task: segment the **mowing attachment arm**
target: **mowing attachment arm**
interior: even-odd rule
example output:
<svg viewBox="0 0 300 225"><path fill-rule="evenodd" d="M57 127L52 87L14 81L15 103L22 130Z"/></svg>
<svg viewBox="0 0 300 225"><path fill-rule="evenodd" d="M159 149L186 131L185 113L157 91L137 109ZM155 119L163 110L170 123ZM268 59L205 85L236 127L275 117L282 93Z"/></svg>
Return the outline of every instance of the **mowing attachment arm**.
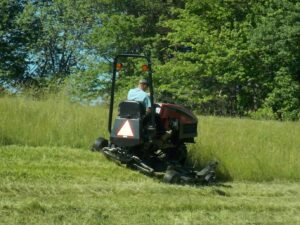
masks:
<svg viewBox="0 0 300 225"><path fill-rule="evenodd" d="M174 162L174 163L167 162L169 163L166 166L166 170L162 172L161 171L157 171L137 156L129 153L125 149L117 147L104 147L101 151L107 158L127 167L138 170L140 172L147 175L152 176L159 178L163 177L163 181L167 183L186 184L207 184L215 182L216 177L216 173L215 171L217 167L218 163L217 161L212 161L205 167L202 170L198 171L193 168L186 167ZM167 163L162 161L161 163Z"/></svg>

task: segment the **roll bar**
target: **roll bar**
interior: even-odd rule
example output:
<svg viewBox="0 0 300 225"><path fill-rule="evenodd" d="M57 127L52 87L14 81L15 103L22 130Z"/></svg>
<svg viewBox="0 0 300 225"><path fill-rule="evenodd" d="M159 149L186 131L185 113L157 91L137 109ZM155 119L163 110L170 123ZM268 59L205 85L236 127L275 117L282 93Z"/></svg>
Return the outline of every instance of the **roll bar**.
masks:
<svg viewBox="0 0 300 225"><path fill-rule="evenodd" d="M116 68L118 61L121 58L143 58L147 61L148 71L148 78L150 94L151 108L151 123L149 129L150 130L154 131L155 129L155 116L154 99L154 95L152 77L152 67L151 60L150 56L145 55L133 54L129 54L125 53L127 54L120 54L115 57L113 63L112 83L111 88L111 94L109 112L108 131L110 133L111 133L112 121L113 114L114 102L115 86L117 69Z"/></svg>

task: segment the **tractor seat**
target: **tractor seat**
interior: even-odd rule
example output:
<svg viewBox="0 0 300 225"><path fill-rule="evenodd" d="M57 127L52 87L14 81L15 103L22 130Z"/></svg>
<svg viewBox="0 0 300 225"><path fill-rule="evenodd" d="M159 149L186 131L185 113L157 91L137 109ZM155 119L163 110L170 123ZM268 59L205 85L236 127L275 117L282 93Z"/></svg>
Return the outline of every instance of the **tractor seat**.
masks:
<svg viewBox="0 0 300 225"><path fill-rule="evenodd" d="M124 101L119 104L119 114L118 116L122 118L130 118L134 119L141 118L146 114L146 110L145 107L142 102L135 101L131 101L127 100L128 101Z"/></svg>

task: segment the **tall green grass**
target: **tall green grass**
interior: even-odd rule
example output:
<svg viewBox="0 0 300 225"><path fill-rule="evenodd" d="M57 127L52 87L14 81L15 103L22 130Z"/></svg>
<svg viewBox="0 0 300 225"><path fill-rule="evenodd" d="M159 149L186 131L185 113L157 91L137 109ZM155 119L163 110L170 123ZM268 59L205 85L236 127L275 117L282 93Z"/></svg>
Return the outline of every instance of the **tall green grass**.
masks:
<svg viewBox="0 0 300 225"><path fill-rule="evenodd" d="M88 148L97 137L97 136L106 134L106 117L107 113L105 108L85 106L80 104L70 103L67 99L59 95L57 96L52 96L44 100L37 101L27 97L4 97L0 98L0 144L5 145L14 144L36 146L66 146L84 148Z"/></svg>
<svg viewBox="0 0 300 225"><path fill-rule="evenodd" d="M197 140L197 144L189 146L192 157L192 161L202 165L206 163L209 159L215 158L220 162L219 171L224 178L228 179L251 180L260 181L281 179L292 180L300 180L300 122L258 121L248 119L205 117L200 117L199 130L200 134Z"/></svg>
<svg viewBox="0 0 300 225"><path fill-rule="evenodd" d="M200 117L199 128L198 126L199 136L195 145L189 145L190 162L200 167L212 159L216 159L220 162L219 171L219 177L226 179L241 180L253 180L257 181L282 179L300 181L300 122L258 121L246 119L207 117ZM100 135L108 136L106 131L107 123L107 109L99 106L94 107L71 103L62 96L58 95L41 100L36 100L26 97L0 97L0 145L58 146L67 146L88 149L95 139Z"/></svg>

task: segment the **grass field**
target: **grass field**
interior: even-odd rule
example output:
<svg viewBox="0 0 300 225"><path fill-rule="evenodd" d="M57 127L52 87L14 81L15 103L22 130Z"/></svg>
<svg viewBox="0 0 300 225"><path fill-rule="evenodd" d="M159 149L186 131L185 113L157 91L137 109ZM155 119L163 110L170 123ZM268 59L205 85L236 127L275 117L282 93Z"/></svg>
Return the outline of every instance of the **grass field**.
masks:
<svg viewBox="0 0 300 225"><path fill-rule="evenodd" d="M198 130L200 134L196 141L198 143L189 146L190 156L190 163L200 167L212 159L217 159L220 163L218 174L219 179L225 180L272 181L277 180L300 181L300 122L257 121L248 119L205 117L200 117ZM71 103L60 96L52 96L51 98L41 101L34 101L29 98L21 97L0 97L0 145L56 146L64 146L88 150L95 139L100 135L108 136L106 131L107 123L107 112L106 108L86 106Z"/></svg>
<svg viewBox="0 0 300 225"><path fill-rule="evenodd" d="M300 224L300 183L292 182L268 182L264 183L244 182L235 182L225 183L221 186L203 187L180 186L164 184L133 171L124 169L105 159L102 155L84 150L65 147L29 147L11 145L0 147L0 224L6 225L11 224L81 224L150 224L164 225L217 224L267 224L271 225L278 224L290 225Z"/></svg>
<svg viewBox="0 0 300 225"><path fill-rule="evenodd" d="M73 104L57 95L47 99L37 101L24 97L0 97L0 225L17 224L56 224L132 224L183 225L220 224L291 225L300 224L300 122L257 121L246 119L207 117L201 117L198 129L200 134L195 145L189 145L189 163L199 167L212 159L217 159L220 163L218 178L223 182L219 185L204 187L169 185L162 183L158 180L144 176L136 172L121 167L107 160L101 154L88 151L91 144L99 135L107 136L106 128L107 108L95 107Z"/></svg>

